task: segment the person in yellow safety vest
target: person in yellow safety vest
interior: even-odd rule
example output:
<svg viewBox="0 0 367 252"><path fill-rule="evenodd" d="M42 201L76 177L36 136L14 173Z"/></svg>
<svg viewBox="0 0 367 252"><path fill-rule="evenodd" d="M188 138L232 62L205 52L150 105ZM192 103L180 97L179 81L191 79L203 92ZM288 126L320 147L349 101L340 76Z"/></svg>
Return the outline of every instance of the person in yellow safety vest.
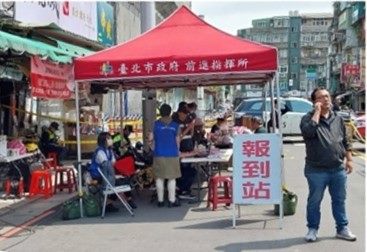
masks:
<svg viewBox="0 0 367 252"><path fill-rule="evenodd" d="M40 149L45 156L47 157L48 154L52 152L56 152L57 154L58 159L57 161L58 165L62 165L60 160L64 160L68 151L62 146L56 133L59 129L59 124L56 122L52 122L48 128L43 128L41 136L40 145Z"/></svg>
<svg viewBox="0 0 367 252"><path fill-rule="evenodd" d="M112 139L113 141L113 149L115 153L118 157L122 157L126 155L131 154L131 149L132 147L131 142L129 138L130 134L133 132L133 128L132 125L126 125L123 130L123 136L119 133L113 135Z"/></svg>

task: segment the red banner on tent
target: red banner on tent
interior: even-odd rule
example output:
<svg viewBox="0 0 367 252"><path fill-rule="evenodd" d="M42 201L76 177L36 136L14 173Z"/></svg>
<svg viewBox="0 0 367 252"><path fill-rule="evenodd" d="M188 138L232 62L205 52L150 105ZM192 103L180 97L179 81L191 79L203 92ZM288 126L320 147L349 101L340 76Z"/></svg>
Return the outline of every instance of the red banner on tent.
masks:
<svg viewBox="0 0 367 252"><path fill-rule="evenodd" d="M31 58L31 95L35 97L50 99L70 99L73 89L73 65L61 65L42 60L38 57L35 56Z"/></svg>

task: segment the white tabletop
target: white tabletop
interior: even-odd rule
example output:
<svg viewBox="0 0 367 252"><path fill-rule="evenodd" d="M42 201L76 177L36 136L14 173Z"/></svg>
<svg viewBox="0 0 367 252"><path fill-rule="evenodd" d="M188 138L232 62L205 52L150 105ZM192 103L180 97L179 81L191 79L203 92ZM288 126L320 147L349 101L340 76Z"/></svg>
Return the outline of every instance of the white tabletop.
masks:
<svg viewBox="0 0 367 252"><path fill-rule="evenodd" d="M12 156L0 157L0 162L7 163L9 163L22 159L34 156L34 155L38 153L27 153L25 154L14 156Z"/></svg>
<svg viewBox="0 0 367 252"><path fill-rule="evenodd" d="M182 158L181 161L183 163L193 163L212 162L222 162L224 163L229 162L230 159L233 153L233 149L214 149L216 150L212 150L210 154L206 157L190 157Z"/></svg>

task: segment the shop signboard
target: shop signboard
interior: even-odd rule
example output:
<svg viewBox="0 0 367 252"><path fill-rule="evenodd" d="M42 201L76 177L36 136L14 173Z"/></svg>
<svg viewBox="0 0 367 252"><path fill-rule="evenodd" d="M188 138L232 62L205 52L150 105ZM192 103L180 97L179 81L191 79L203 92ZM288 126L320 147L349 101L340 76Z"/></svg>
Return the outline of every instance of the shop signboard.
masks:
<svg viewBox="0 0 367 252"><path fill-rule="evenodd" d="M316 80L317 78L317 74L316 69L307 69L306 72L306 76L307 80Z"/></svg>
<svg viewBox="0 0 367 252"><path fill-rule="evenodd" d="M32 25L47 25L54 23L62 29L69 32L79 35L92 40L97 40L97 6L96 2L59 1L15 1L15 20Z"/></svg>
<svg viewBox="0 0 367 252"><path fill-rule="evenodd" d="M73 84L73 66L69 65L57 64L46 61L34 55L31 59L31 95L35 97L49 99L70 99L74 89Z"/></svg>
<svg viewBox="0 0 367 252"><path fill-rule="evenodd" d="M114 13L113 8L110 4L103 2L97 2L97 25L98 35L97 40L101 43L106 46L111 46L115 44L115 30Z"/></svg>
<svg viewBox="0 0 367 252"><path fill-rule="evenodd" d="M355 86L359 86L360 84L360 66L355 64L342 63L342 68L340 78L340 82L349 84L350 85Z"/></svg>

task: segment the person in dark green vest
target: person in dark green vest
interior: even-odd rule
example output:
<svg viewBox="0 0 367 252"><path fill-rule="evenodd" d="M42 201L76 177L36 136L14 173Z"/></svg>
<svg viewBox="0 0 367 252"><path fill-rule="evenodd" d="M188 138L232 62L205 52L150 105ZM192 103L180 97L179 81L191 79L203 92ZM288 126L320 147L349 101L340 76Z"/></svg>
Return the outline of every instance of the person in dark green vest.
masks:
<svg viewBox="0 0 367 252"><path fill-rule="evenodd" d="M123 128L123 133L122 137L120 133L118 133L114 134L112 138L113 142L113 149L115 153L118 157L121 157L126 155L131 154L131 149L132 147L131 142L129 138L130 134L133 132L133 128L132 125L125 125L124 130Z"/></svg>
<svg viewBox="0 0 367 252"><path fill-rule="evenodd" d="M267 131L263 125L263 121L260 117L254 116L253 118L252 116L251 122L252 126L252 130L255 134L260 133L267 133Z"/></svg>
<svg viewBox="0 0 367 252"><path fill-rule="evenodd" d="M47 129L46 126L42 131L40 142L40 149L43 154L47 157L49 153L53 152L57 153L57 161L58 165L62 165L61 161L65 159L67 152L66 148L62 146L62 141L61 143L59 136L55 132L59 130L59 123L55 122L52 122Z"/></svg>

